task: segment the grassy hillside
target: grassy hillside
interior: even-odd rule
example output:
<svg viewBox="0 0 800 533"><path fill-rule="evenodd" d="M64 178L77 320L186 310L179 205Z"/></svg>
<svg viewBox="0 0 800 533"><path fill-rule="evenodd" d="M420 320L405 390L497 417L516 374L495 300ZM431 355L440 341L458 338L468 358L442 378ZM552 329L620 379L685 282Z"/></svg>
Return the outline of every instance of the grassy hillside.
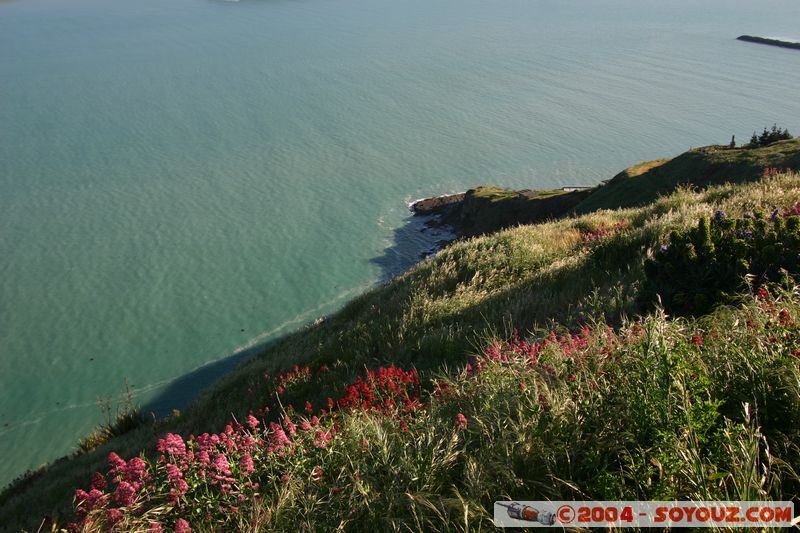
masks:
<svg viewBox="0 0 800 533"><path fill-rule="evenodd" d="M663 159L637 164L623 171L604 184L590 189L566 190L511 190L489 186L478 187L461 194L425 200L416 204L418 214L439 214L441 223L452 226L460 238L486 234L522 224L538 223L578 214L585 214L600 210L640 206L671 193L681 186L689 186L700 189L724 183L742 183L761 179L765 169L800 170L800 137L773 143L765 147L731 149L725 146L711 146L694 149L671 159Z"/></svg>
<svg viewBox="0 0 800 533"><path fill-rule="evenodd" d="M722 146L712 146L695 149L668 160L659 160L634 166L620 173L603 186L596 189L587 199L577 206L575 212L580 214L602 209L642 205L675 190L678 186L690 184L694 187L703 188L724 182L739 183L757 180L762 176L765 168L788 169L800 170L800 138L777 142L761 148L740 148L732 149Z"/></svg>
<svg viewBox="0 0 800 533"><path fill-rule="evenodd" d="M635 409L643 421L658 404L637 407L606 383L597 394L581 389L589 397L571 397L573 378L560 374L541 382L538 372L519 378L527 390L540 391L553 409L553 434L543 435L540 417L524 423L508 413L532 411L540 396L510 395L506 389L522 367L497 368L500 377L459 396L465 403L438 406L425 394L434 379L455 380L450 386L465 390L473 386L462 370L469 354L480 353L495 340L510 340L516 327L524 339L539 334L542 328L577 331L588 317L628 332L623 316L635 316L644 259L673 230L695 225L699 217L721 208L732 214L794 205L800 200L798 175L784 172L750 184L720 185L698 192L682 189L641 207L596 212L543 224L514 228L490 236L456 243L388 284L366 293L335 314L283 339L203 393L189 410L167 421L142 426L86 454L57 463L0 495L0 522L12 531L24 526L36 530L44 515L64 516L71 505L70 496L76 487L88 487L91 472L108 470L107 456L111 450L128 459L141 452L154 458L157 439L170 431L184 436L222 430L232 420L244 421L250 412L261 414L262 424L279 419L291 403L299 414L308 400L314 412L347 394L346 386L367 369L390 364L419 370L421 402L431 406L406 424L411 432L388 430L393 414L337 410L341 446L321 448L308 444L314 458L263 470L262 501L245 506L253 516L193 517L195 529L231 528L230 520L269 523L265 529L326 530L334 522L314 522L321 516L362 526L376 520L377 509L392 509L378 522L390 529L415 528L415 519L425 529L443 529L455 517L476 527L485 527L486 499L500 493L519 497L541 493L542 479L571 479L582 493L654 497L651 480L666 494L700 494L687 491L701 480L676 466L682 452L720 470L742 459L723 450L760 439L759 429L737 406L728 406L698 428L715 434L722 463L705 456L709 451L684 440L664 444L663 471L657 474L644 464L623 462L657 441L637 441L638 427L603 427L599 419L585 417L588 407L602 404L604 409ZM662 317L644 320L639 326L653 332L655 351L631 345L620 348L615 364L637 369L627 390L633 395L647 394L659 358L686 344L686 332L709 327L701 323L672 322ZM726 357L736 352L745 368L750 337L723 344L714 363L692 356L691 365L710 377L688 402L716 402L736 385ZM776 352L767 348L750 382L738 385L737 399L749 399L750 387L762 387L768 367L786 364L786 348ZM788 478L778 477L775 485L756 487L746 480L692 489L717 496L732 490L762 491L766 496ZM676 416L688 406L677 403L687 382L681 373L660 399ZM310 367L314 380L295 372L290 380L275 374L296 364ZM546 457L541 470L533 469L524 457L542 446ZM651 434L684 427L686 420L665 414L675 425L650 427ZM453 430L455 410L467 416L469 434ZM571 465L560 462L579 451L585 463L567 478ZM314 469L321 464L327 480L336 484L314 485ZM360 455L354 435L379 445ZM361 465L369 471L367 484L352 482ZM601 341L592 336L592 359L600 357ZM615 486L610 479L624 470L629 480ZM622 447L615 448L610 434L627 436ZM591 469L606 473L605 480L585 477ZM784 394L797 395L790 373ZM154 493L152 504L167 505L167 497ZM566 485L552 488L554 494L570 495ZM345 490L348 500L334 497L333 488ZM266 454L257 468L266 468L273 461ZM454 472L458 472L467 485L455 483ZM599 446L595 459L590 458L593 442ZM787 305L797 306L792 295L786 295ZM745 316L722 314L734 322ZM496 410L482 411L498 399ZM590 374L579 378L588 387Z"/></svg>
<svg viewBox="0 0 800 533"><path fill-rule="evenodd" d="M194 531L492 531L492 502L498 499L637 499L748 500L787 499L798 490L797 427L790 422L800 416L800 371L797 364L800 331L793 321L800 311L800 296L790 291L771 295L763 291L736 309L720 311L702 321L673 321L660 314L613 329L593 320L574 334L558 333L491 344L468 364L434 374L430 392L420 388L418 373L390 367L367 373L326 404L326 412L307 404L307 411L287 410L281 421L264 430L259 415L232 424L219 434L187 439L169 434L158 443L164 457L149 464L110 456L116 474L133 483L144 480L141 490L119 493L126 482L112 483L115 504L99 503L104 491L78 493L79 507L86 510L82 531L104 531L111 522L120 530L144 530L154 524L178 530L190 524ZM313 365L270 380L288 396L305 385L324 386L331 377Z"/></svg>

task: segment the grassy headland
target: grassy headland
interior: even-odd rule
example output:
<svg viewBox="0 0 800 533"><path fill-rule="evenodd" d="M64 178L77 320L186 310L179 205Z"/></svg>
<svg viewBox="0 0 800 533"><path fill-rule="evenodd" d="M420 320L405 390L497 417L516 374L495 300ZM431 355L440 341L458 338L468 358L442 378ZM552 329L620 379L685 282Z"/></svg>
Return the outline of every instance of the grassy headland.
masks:
<svg viewBox="0 0 800 533"><path fill-rule="evenodd" d="M415 214L424 215L439 215L435 224L443 224L453 228L458 237L463 238L487 234L515 225L539 223L564 216L582 202L591 192L589 188L542 190L526 190L516 191L490 186L483 186L472 189L460 194L418 201L411 207Z"/></svg>
<svg viewBox="0 0 800 533"><path fill-rule="evenodd" d="M694 149L670 159L662 159L636 164L621 172L603 184L590 188L581 187L539 191L522 190L516 191L487 186L478 187L461 194L423 200L415 203L411 208L420 215L439 215L438 223L452 226L460 238L486 234L522 224L530 224L607 209L641 206L673 192L682 185L701 189L719 183L742 183L760 179L765 168L786 169L800 169L800 138L771 143L767 146L731 148L726 146L711 146Z"/></svg>
<svg viewBox="0 0 800 533"><path fill-rule="evenodd" d="M109 451L128 459L140 455L150 463L116 463L116 474L143 484L130 494L107 476L112 487L84 525L87 531L99 530L119 512L119 529L147 529L150 519L174 529L180 516L197 531L374 530L490 530L491 501L502 497L532 499L648 499L652 498L755 499L798 497L798 431L783 422L800 417L800 376L796 359L800 333L791 320L800 312L800 295L789 288L767 297L742 296L741 303L702 318L674 319L640 303L645 259L675 231L684 231L718 209L733 215L795 206L800 200L800 175L791 171L763 173L765 167L800 168L800 140L749 150L699 149L662 163L630 169L545 221L455 243L394 280L359 297L336 314L289 335L203 393L188 410L170 419L138 427L88 452L56 463L0 494L0 522L10 530L37 528L45 514L67 523L75 487L88 489L92 472L109 472ZM473 194L481 203L546 202L563 194L525 196L488 189ZM191 451L210 453L213 467L185 458L186 441ZM208 437L188 438L206 432L221 432L215 439L234 444L221 448ZM233 480L212 484L210 473ZM394 366L372 375L364 370Z"/></svg>
<svg viewBox="0 0 800 533"><path fill-rule="evenodd" d="M765 168L800 169L800 138L777 142L761 148L729 148L725 146L711 146L694 149L669 160L659 160L631 167L620 173L603 186L599 187L574 210L579 214L588 213L595 210L642 205L653 201L662 195L669 194L682 184L702 189L721 182L744 183L760 179Z"/></svg>

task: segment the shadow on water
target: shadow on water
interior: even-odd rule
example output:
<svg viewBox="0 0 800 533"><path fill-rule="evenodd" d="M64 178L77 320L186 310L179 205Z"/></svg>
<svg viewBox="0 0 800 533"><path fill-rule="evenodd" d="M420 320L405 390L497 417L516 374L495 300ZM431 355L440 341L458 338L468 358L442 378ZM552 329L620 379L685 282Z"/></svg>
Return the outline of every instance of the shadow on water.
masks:
<svg viewBox="0 0 800 533"><path fill-rule="evenodd" d="M428 224L436 220L436 216L418 216L408 215L404 221L403 225L394 230L392 244L384 250L382 255L371 260L371 262L381 268L380 283L385 283L394 277L406 271L421 260L433 254L440 248L443 241L450 241L455 237L449 227L437 227Z"/></svg>
<svg viewBox="0 0 800 533"><path fill-rule="evenodd" d="M178 378L167 385L157 396L141 407L142 413L153 414L159 418L169 415L176 409L185 409L201 392L209 387L226 374L235 369L238 365L260 353L279 340L275 339L238 351L230 356L204 365Z"/></svg>
<svg viewBox="0 0 800 533"><path fill-rule="evenodd" d="M229 356L202 366L176 379L164 387L157 396L141 407L143 413L152 413L159 418L169 415L176 409L185 409L199 394L243 362L259 354L285 336L281 335L275 338L238 351ZM393 231L392 244L383 250L383 254L370 261L381 269L379 283L384 283L407 270L422 259L434 253L440 246L443 241L451 240L454 235L447 227L431 227L427 223L433 221L432 216L416 216L408 215L404 221L403 225Z"/></svg>

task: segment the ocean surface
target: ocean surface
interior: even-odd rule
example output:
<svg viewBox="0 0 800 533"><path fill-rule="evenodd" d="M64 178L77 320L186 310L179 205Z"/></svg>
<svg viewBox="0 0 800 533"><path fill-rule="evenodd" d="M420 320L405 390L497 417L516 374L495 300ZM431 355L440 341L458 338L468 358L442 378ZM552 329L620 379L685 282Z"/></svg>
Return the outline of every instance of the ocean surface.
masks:
<svg viewBox="0 0 800 533"><path fill-rule="evenodd" d="M748 140L752 131L776 123L800 134L800 52L735 41L741 33L799 39L800 3L795 0L744 2L736 0L251 0L5 0L0 3L0 458L0 486L26 470L74 450L76 441L102 419L97 399L118 399L129 385L135 402L164 412L185 402L201 386L232 365L230 359L339 308L346 301L409 266L437 238L408 223L407 201L487 184L531 188L594 184L635 162L677 154L693 146Z"/></svg>

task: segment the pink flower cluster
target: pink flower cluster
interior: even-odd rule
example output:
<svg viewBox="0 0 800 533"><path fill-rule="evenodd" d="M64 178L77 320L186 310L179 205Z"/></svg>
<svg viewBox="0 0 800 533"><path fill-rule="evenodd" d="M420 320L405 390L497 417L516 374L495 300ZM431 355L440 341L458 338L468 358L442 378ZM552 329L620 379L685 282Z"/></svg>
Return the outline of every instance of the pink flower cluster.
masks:
<svg viewBox="0 0 800 533"><path fill-rule="evenodd" d="M592 242L612 234L617 231L628 227L630 223L626 220L623 220L612 225L602 225L592 230L584 231L582 235L584 242Z"/></svg>
<svg viewBox="0 0 800 533"><path fill-rule="evenodd" d="M272 375L265 373L261 376L262 381L267 384L269 391L279 394L284 394L288 388L307 382L314 376L309 366L304 366L294 365L291 370L286 371L278 370ZM253 381L247 391L250 396L262 387L263 384ZM324 374L328 370L327 366L323 365L316 370L316 375Z"/></svg>
<svg viewBox="0 0 800 533"><path fill-rule="evenodd" d="M539 366L549 373L553 373L552 365L540 362L540 354L547 349L555 349L561 357L570 358L575 364L580 365L582 361L582 354L588 349L591 336L591 332L588 327L583 327L578 334L558 334L554 331L550 331L547 337L531 342L521 339L516 331L511 340L503 343L496 342L486 348L481 356L475 356L471 364L467 365L466 369L468 373L480 373L489 361L500 362L507 362L521 356L526 358L531 366ZM615 333L609 328L607 332L609 340L615 340Z"/></svg>
<svg viewBox="0 0 800 533"><path fill-rule="evenodd" d="M126 461L114 452L108 455L109 468L106 473L94 473L89 490L77 489L74 502L77 519L70 527L73 532L84 529L109 530L130 523L140 530L189 532L193 520L206 527L224 530L234 527L231 517L261 498L262 487L288 482L290 478L285 462L295 459L307 466L309 479L332 496L342 492L342 487L324 485L333 482L335 475L327 475L317 461L341 440L340 430L341 412L359 410L394 420L401 431L408 431L417 414L430 406L422 402L421 380L417 371L391 366L368 371L346 386L338 399L328 398L327 407L314 416L312 403L306 401L304 417L290 410L272 420L260 420L257 414L248 414L243 425L233 420L223 431L184 438L180 434L168 433L156 442L154 459L149 462L138 456ZM442 380L433 383L431 396L442 402L460 399L460 385L476 383L490 367L523 361L522 367L547 380L559 379L569 383L601 376L606 376L605 360L620 361L614 351L620 340L612 327L593 329L585 327L576 333L559 334L553 331L535 340L522 339L516 331L509 341L493 343L466 365L459 384ZM779 306L766 289L761 288L755 296L768 317L764 330L775 342L796 337L797 329L790 311ZM287 387L313 376L311 369L295 367L291 372L277 374L274 383L278 387ZM460 406L451 422L454 429L467 435L470 420ZM523 373L514 385L514 393L529 394ZM635 323L626 333L634 340L644 336L643 328ZM701 350L706 349L701 335L693 335L686 340ZM537 391L539 405L544 412L551 408L548 397ZM156 521L144 512L155 508L161 509ZM361 438L361 448L369 448L369 442ZM800 349L791 354L800 358ZM796 342L786 344L794 349Z"/></svg>
<svg viewBox="0 0 800 533"><path fill-rule="evenodd" d="M764 167L763 172L763 177L768 177L788 172L792 170L789 168L765 167Z"/></svg>
<svg viewBox="0 0 800 533"><path fill-rule="evenodd" d="M222 432L215 434L206 433L184 439L180 434L168 433L157 441L155 448L158 454L155 462L150 464L138 456L126 461L113 452L108 457L108 475L94 474L90 491L76 490L75 507L78 520L69 526L76 531L89 526L109 529L126 517L137 517L148 507L165 498L171 509L163 522L151 521L147 524L150 531L161 531L171 522L176 531L190 531L189 522L181 515L194 509L199 496L214 494L212 507L205 510L204 521L216 518L221 522L237 512L240 504L259 497L260 484L255 477L274 454L280 457L329 447L339 431L335 410L361 409L386 414L410 414L420 407L420 381L416 370L407 371L393 366L367 372L345 388L343 395L336 400L328 399L328 410L320 410L320 416L312 415L313 407L307 401L305 410L310 418L300 418L296 424L290 416L292 409L279 421L270 421L266 426L252 413L245 418L245 424L229 423ZM296 367L287 373L280 372L272 379L277 393L294 384L308 381L312 375L310 367Z"/></svg>
<svg viewBox="0 0 800 533"><path fill-rule="evenodd" d="M387 368L381 368L375 371L368 370L365 379L357 377L354 383L346 387L344 395L336 403L340 409L361 409L367 411L378 411L386 413L394 413L399 410L405 413L413 412L419 408L420 382L416 369L406 371L393 365Z"/></svg>

